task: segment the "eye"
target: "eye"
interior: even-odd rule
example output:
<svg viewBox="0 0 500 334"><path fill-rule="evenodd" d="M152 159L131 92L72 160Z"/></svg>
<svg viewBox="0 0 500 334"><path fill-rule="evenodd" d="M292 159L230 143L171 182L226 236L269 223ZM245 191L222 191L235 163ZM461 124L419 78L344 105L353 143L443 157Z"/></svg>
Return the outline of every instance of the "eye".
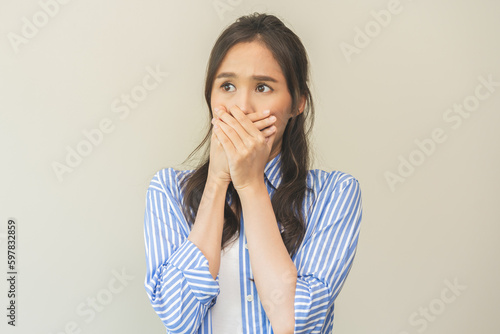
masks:
<svg viewBox="0 0 500 334"><path fill-rule="evenodd" d="M262 93L266 93L267 92L272 91L272 87L271 89L268 85L264 84L261 84L257 86L257 90ZM266 91L263 91L259 88L263 88L262 87L266 88L266 87L270 90Z"/></svg>
<svg viewBox="0 0 500 334"><path fill-rule="evenodd" d="M231 86L235 87L230 83L226 82L222 84L221 87L224 91L228 92L232 92L228 89L226 88L230 86Z"/></svg>

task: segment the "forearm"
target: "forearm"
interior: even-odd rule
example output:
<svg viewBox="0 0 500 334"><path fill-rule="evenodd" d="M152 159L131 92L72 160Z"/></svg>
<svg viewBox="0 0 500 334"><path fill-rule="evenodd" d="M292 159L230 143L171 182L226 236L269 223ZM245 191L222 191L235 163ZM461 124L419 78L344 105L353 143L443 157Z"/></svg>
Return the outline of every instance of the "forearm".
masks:
<svg viewBox="0 0 500 334"><path fill-rule="evenodd" d="M219 270L220 263L222 235L224 222L224 209L226 193L228 184L220 183L213 181L209 178L206 184L197 213L194 224L188 238L192 242L200 249L207 259L209 263L209 270L215 280Z"/></svg>
<svg viewBox="0 0 500 334"><path fill-rule="evenodd" d="M260 184L239 192L239 196L242 204L245 227L245 233L247 241L253 275L260 299L275 333L293 333L295 321L294 301L297 276L296 268L282 240L268 192L264 183Z"/></svg>

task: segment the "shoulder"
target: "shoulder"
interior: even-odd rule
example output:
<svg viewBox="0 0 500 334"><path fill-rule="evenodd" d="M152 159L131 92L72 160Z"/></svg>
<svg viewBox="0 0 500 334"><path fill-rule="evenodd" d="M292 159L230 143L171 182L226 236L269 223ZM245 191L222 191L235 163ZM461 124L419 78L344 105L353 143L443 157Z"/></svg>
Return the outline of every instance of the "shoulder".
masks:
<svg viewBox="0 0 500 334"><path fill-rule="evenodd" d="M307 182L310 187L317 193L324 193L343 192L347 187L359 189L359 181L353 176L351 174L340 171L335 170L330 172L319 169L313 169L308 171L308 178Z"/></svg>
<svg viewBox="0 0 500 334"><path fill-rule="evenodd" d="M361 192L358 180L350 174L340 171L333 171L329 172L318 169L309 171L308 179L311 183L314 196L309 202L310 203L308 215L308 229L321 229L330 226L343 226L349 223L349 219L359 217L358 212L361 212L362 206Z"/></svg>
<svg viewBox="0 0 500 334"><path fill-rule="evenodd" d="M149 184L148 188L148 192L153 191L157 191L169 195L173 195L177 197L180 195L183 181L195 170L179 170L169 167L157 171L152 178Z"/></svg>

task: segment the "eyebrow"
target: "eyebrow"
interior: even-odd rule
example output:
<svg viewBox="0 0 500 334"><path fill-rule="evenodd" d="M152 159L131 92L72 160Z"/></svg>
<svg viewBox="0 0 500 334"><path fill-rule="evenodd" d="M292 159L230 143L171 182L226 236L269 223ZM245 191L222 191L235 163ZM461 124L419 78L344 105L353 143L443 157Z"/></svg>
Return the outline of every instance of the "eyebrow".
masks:
<svg viewBox="0 0 500 334"><path fill-rule="evenodd" d="M255 75L251 77L256 81L268 81L277 83L279 81L272 77L263 75ZM237 76L235 73L231 72L223 72L218 75L217 75L216 79L223 78L236 78Z"/></svg>

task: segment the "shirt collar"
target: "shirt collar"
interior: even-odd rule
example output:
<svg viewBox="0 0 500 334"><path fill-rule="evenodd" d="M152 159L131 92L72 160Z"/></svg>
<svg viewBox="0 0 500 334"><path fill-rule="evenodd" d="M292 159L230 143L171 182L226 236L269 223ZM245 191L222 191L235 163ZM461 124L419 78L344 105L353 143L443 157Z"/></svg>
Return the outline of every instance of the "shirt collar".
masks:
<svg viewBox="0 0 500 334"><path fill-rule="evenodd" d="M279 152L276 157L275 157L267 163L265 167L264 174L266 178L271 184L275 189L277 189L281 181L282 176L281 173L281 152Z"/></svg>

